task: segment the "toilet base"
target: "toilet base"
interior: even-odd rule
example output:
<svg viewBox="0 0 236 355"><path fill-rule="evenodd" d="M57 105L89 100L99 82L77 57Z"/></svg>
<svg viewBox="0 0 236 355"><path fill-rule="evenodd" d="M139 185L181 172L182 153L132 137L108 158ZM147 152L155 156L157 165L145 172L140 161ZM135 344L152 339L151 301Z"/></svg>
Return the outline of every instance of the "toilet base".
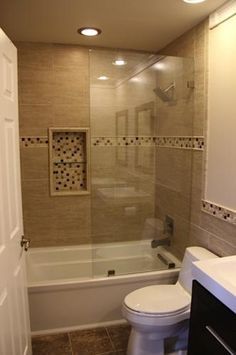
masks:
<svg viewBox="0 0 236 355"><path fill-rule="evenodd" d="M152 337L152 334L142 333L141 333L134 329L132 329L130 334L128 346L127 355L164 355L164 341L165 340L154 337Z"/></svg>
<svg viewBox="0 0 236 355"><path fill-rule="evenodd" d="M189 321L186 320L168 327L158 327L151 330L149 327L137 326L133 325L129 339L127 355L162 355L166 354L171 355L186 355L187 344L188 334L188 325Z"/></svg>

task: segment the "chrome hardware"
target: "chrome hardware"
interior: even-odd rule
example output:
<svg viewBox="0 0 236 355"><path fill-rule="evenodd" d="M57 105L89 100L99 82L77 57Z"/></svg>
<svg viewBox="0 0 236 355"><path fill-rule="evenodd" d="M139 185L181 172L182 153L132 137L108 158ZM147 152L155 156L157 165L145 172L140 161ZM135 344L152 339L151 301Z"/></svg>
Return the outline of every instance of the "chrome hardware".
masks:
<svg viewBox="0 0 236 355"><path fill-rule="evenodd" d="M108 270L107 275L107 277L110 277L115 276L115 270Z"/></svg>
<svg viewBox="0 0 236 355"><path fill-rule="evenodd" d="M167 215L165 216L164 227L164 234L168 236L169 237L173 236L174 232L174 219Z"/></svg>
<svg viewBox="0 0 236 355"><path fill-rule="evenodd" d="M164 238L156 239L152 240L151 245L152 248L156 248L159 246L164 246L162 245L169 246L171 245L171 241L170 237L173 236L174 232L174 219L167 215L165 216L164 225L164 230L162 233L163 237L166 237Z"/></svg>
<svg viewBox="0 0 236 355"><path fill-rule="evenodd" d="M187 81L187 88L192 89L196 88L195 87L195 83L194 80L191 80Z"/></svg>
<svg viewBox="0 0 236 355"><path fill-rule="evenodd" d="M215 338L217 342L219 342L230 355L235 355L235 353L233 349L227 344L226 343L222 338L221 336L217 334L217 333L212 327L208 326L205 327L208 332Z"/></svg>
<svg viewBox="0 0 236 355"><path fill-rule="evenodd" d="M161 255L163 254L158 253L157 256L168 268L168 269L172 269L175 268L175 263L171 261L168 257Z"/></svg>
<svg viewBox="0 0 236 355"><path fill-rule="evenodd" d="M162 245L170 246L170 242L171 243L169 236L168 238L158 239L152 240L151 245L152 248L157 248L159 246L164 246Z"/></svg>
<svg viewBox="0 0 236 355"><path fill-rule="evenodd" d="M25 238L26 237L22 236L20 244L22 248L24 248L25 251L29 251L28 250L30 246L30 240Z"/></svg>

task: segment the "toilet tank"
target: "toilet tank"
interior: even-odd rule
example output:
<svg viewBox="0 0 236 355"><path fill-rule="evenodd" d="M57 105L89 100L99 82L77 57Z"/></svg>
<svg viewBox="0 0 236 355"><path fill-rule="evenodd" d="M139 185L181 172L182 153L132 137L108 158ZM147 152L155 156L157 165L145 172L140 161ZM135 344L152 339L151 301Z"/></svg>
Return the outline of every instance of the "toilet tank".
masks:
<svg viewBox="0 0 236 355"><path fill-rule="evenodd" d="M191 294L192 292L192 283L193 279L192 272L192 263L195 261L205 260L208 259L217 258L218 256L204 248L200 247L188 247L186 249L180 272L178 281L181 285L187 292Z"/></svg>

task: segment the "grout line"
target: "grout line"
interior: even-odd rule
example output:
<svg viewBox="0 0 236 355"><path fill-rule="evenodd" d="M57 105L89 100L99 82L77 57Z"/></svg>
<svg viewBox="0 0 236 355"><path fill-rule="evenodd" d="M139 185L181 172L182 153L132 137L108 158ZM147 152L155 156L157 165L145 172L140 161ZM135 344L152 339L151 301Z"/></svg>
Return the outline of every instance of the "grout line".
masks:
<svg viewBox="0 0 236 355"><path fill-rule="evenodd" d="M114 344L109 333L108 327L107 329L105 326L105 329L109 339L114 350L115 352L116 350L115 345Z"/></svg>
<svg viewBox="0 0 236 355"><path fill-rule="evenodd" d="M70 346L71 352L72 355L74 354L73 351L71 337L69 332L67 333L68 337Z"/></svg>

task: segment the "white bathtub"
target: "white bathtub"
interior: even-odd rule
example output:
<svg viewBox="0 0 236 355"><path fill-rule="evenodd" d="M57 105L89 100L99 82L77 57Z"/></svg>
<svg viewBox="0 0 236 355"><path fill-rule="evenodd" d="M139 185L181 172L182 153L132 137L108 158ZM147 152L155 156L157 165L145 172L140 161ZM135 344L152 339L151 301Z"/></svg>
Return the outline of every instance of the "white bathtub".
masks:
<svg viewBox="0 0 236 355"><path fill-rule="evenodd" d="M28 282L31 324L31 328L34 333L46 333L76 329L116 323L122 321L121 305L125 295L135 289L153 284L159 284L164 283L168 284L176 282L181 262L163 248L151 249L149 240L140 242L134 242L65 247L31 248L27 257ZM157 253L161 253L166 258L175 263L176 268L170 269L157 257ZM115 276L108 277L108 271L115 271Z"/></svg>

